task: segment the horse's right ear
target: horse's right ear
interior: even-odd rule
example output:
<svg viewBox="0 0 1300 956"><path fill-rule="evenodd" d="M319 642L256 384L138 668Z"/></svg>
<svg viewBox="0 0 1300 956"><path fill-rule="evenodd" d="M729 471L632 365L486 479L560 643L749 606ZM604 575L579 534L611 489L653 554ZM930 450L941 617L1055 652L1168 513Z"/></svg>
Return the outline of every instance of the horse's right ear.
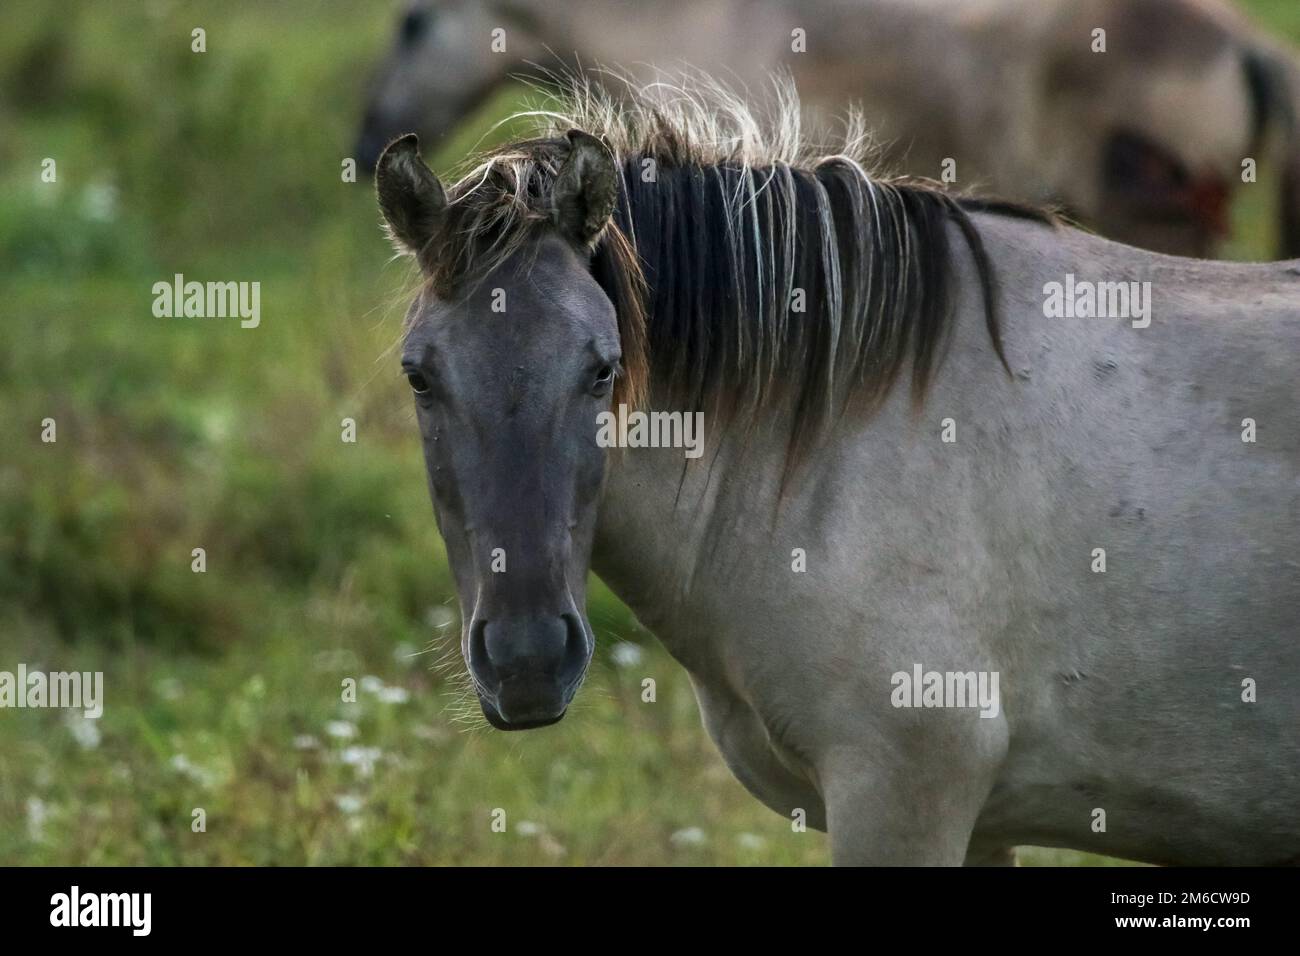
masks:
<svg viewBox="0 0 1300 956"><path fill-rule="evenodd" d="M574 128L565 135L571 150L556 176L552 192L552 218L560 232L576 244L591 249L610 220L617 204L619 177L615 162L608 148L599 139Z"/></svg>
<svg viewBox="0 0 1300 956"><path fill-rule="evenodd" d="M399 250L419 257L440 226L447 202L443 187L419 155L418 138L415 134L408 134L395 140L386 147L378 160L375 177L378 202L387 225L390 236Z"/></svg>

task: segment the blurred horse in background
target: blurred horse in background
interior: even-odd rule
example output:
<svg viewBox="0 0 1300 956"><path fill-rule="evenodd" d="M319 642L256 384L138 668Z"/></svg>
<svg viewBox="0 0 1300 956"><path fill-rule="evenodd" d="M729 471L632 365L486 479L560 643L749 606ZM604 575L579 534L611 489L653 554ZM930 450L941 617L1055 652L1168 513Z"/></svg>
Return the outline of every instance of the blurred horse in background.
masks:
<svg viewBox="0 0 1300 956"><path fill-rule="evenodd" d="M512 76L544 80L554 66L699 64L749 86L766 86L774 70L792 73L805 104L827 117L852 104L862 105L889 168L1031 203L1052 205L1108 237L1157 251L1210 258L1229 232L1230 203L1248 157L1278 172L1281 257L1300 256L1300 72L1294 54L1264 35L1221 0L788 0L670 0L618 5L592 0L419 0L404 11L394 41L373 79L354 156L371 169L387 141L411 131L433 145Z"/></svg>

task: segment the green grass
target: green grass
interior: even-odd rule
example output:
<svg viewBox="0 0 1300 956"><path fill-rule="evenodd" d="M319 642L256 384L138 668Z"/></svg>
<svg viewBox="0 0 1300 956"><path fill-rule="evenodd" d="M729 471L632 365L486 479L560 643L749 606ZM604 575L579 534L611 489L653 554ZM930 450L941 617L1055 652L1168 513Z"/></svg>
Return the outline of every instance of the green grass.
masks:
<svg viewBox="0 0 1300 956"><path fill-rule="evenodd" d="M329 863L825 863L826 841L765 810L732 779L703 733L686 676L598 583L589 604L601 651L573 713L557 727L518 736L472 729L462 722L453 637L429 644L431 632L455 633L453 592L431 513L408 395L390 355L411 277L383 245L369 184L341 182L367 67L389 31L390 4L231 2L51 3L12 0L0 7L0 404L0 669L103 670L107 705L100 722L80 722L59 711L0 711L0 863L72 864ZM235 320L155 320L151 285L180 271L191 279L244 279L262 282L262 326L242 331ZM444 170L519 98L511 89L485 107L434 160ZM1260 1L1255 6L1300 37L1296 4ZM1028 863L1105 863L1079 854L1031 850ZM622 640L642 647L640 663L617 667L608 648ZM370 677L355 704L341 700L342 681ZM208 53L190 53L190 30L206 29ZM357 420L357 444L339 440L343 417ZM42 419L57 421L57 443L40 442ZM40 182L45 157L57 160L58 182ZM385 703L372 688L401 688L405 701ZM657 701L640 701L642 678L656 679ZM190 571L194 547L206 549L207 572ZM206 833L191 832L194 809L206 811ZM506 811L506 833L491 829L496 808Z"/></svg>

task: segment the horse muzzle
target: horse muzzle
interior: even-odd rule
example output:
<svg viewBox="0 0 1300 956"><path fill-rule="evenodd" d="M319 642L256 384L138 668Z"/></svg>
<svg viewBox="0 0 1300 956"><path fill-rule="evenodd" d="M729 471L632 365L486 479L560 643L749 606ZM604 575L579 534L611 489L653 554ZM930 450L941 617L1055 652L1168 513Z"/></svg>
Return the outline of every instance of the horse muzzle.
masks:
<svg viewBox="0 0 1300 956"><path fill-rule="evenodd" d="M546 726L561 720L585 676L593 648L583 621L574 613L564 615L475 621L470 630L467 662L485 717L492 726L502 730L523 730Z"/></svg>

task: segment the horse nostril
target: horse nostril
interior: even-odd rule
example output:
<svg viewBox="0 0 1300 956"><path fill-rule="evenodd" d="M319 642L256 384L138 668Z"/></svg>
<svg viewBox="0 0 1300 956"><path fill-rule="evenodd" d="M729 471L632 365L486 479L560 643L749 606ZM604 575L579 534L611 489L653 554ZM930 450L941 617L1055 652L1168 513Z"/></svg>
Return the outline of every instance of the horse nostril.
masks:
<svg viewBox="0 0 1300 956"><path fill-rule="evenodd" d="M499 676L488 651L486 637L487 621L483 619L472 622L469 639L469 657L468 664L473 677L488 689L495 689L500 683Z"/></svg>
<svg viewBox="0 0 1300 956"><path fill-rule="evenodd" d="M567 631L562 672L565 683L571 683L579 679L585 671L590 657L590 648L582 622L577 614L567 613L563 616Z"/></svg>

